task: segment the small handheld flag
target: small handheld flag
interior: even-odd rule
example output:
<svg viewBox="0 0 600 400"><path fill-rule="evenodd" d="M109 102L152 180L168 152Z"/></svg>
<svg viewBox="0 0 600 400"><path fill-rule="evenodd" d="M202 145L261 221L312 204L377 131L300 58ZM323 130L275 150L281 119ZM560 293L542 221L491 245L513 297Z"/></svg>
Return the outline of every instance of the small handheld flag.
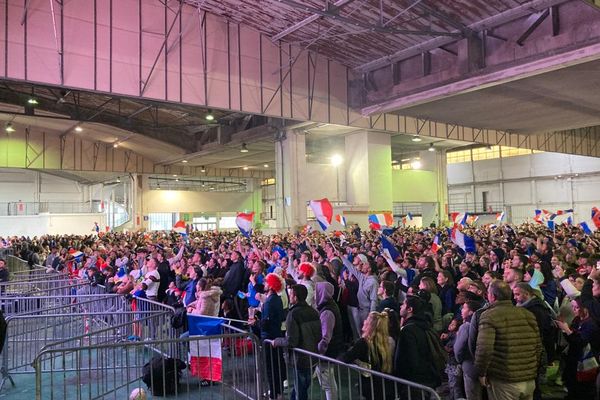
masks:
<svg viewBox="0 0 600 400"><path fill-rule="evenodd" d="M383 227L389 227L393 226L394 222L392 213L384 213L382 214L375 214L369 215L368 219L369 223L371 229L376 230L382 230Z"/></svg>
<svg viewBox="0 0 600 400"><path fill-rule="evenodd" d="M400 254L389 238L388 239L385 235L381 235L380 240L381 238L381 242L383 249L383 251L390 259L395 260L400 256Z"/></svg>
<svg viewBox="0 0 600 400"><path fill-rule="evenodd" d="M505 212L504 211L500 213L497 213L496 216L496 221L498 222L502 222L504 220L505 216Z"/></svg>
<svg viewBox="0 0 600 400"><path fill-rule="evenodd" d="M326 231L331 224L333 215L333 208L331 204L327 198L324 198L320 200L311 200L309 204L322 230Z"/></svg>
<svg viewBox="0 0 600 400"><path fill-rule="evenodd" d="M346 227L346 218L340 214L337 214L335 218L337 222L341 224L342 226Z"/></svg>
<svg viewBox="0 0 600 400"><path fill-rule="evenodd" d="M236 224L243 235L247 237L251 236L254 214L256 213L252 212L250 213L238 213L236 217Z"/></svg>
<svg viewBox="0 0 600 400"><path fill-rule="evenodd" d="M471 237L463 233L457 228L453 228L450 233L451 241L454 243L464 251L474 253L476 250L475 244L475 240Z"/></svg>
<svg viewBox="0 0 600 400"><path fill-rule="evenodd" d="M182 220L178 220L173 227L173 231L174 231L183 235L187 234L186 225L184 221Z"/></svg>
<svg viewBox="0 0 600 400"><path fill-rule="evenodd" d="M437 253L441 246L441 241L440 236L438 233L434 238L434 239L431 246L431 250L433 253Z"/></svg>

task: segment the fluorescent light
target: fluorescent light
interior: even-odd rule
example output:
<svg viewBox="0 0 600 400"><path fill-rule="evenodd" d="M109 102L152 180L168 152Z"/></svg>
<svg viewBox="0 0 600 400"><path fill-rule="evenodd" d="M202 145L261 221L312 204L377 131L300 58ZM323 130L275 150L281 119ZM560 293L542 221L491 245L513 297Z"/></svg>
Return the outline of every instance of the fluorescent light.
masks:
<svg viewBox="0 0 600 400"><path fill-rule="evenodd" d="M343 163L343 159L341 155L337 154L334 154L331 158L331 164L336 167L342 164Z"/></svg>
<svg viewBox="0 0 600 400"><path fill-rule="evenodd" d="M188 163L188 160L182 160L182 163Z"/></svg>
<svg viewBox="0 0 600 400"><path fill-rule="evenodd" d="M396 164L399 162L396 160L392 160L392 164Z"/></svg>
<svg viewBox="0 0 600 400"><path fill-rule="evenodd" d="M414 142L421 142L422 140L423 139L418 136L413 136L413 138L411 140Z"/></svg>
<svg viewBox="0 0 600 400"><path fill-rule="evenodd" d="M75 129L76 132L82 132L83 130L84 129L80 126L76 126Z"/></svg>

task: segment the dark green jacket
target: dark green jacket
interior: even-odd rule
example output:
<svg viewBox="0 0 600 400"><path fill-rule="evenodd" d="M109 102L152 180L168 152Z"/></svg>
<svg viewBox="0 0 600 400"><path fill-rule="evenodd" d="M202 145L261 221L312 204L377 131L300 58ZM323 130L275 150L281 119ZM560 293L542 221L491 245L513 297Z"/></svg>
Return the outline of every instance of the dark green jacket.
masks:
<svg viewBox="0 0 600 400"><path fill-rule="evenodd" d="M299 348L314 353L318 353L318 344L321 339L321 323L319 313L305 302L299 302L290 308L286 321L286 334L285 338L277 338L274 342L275 346L282 347ZM319 362L315 357L311 360L309 356L296 352L292 352L291 363L297 363L297 368L306 369Z"/></svg>

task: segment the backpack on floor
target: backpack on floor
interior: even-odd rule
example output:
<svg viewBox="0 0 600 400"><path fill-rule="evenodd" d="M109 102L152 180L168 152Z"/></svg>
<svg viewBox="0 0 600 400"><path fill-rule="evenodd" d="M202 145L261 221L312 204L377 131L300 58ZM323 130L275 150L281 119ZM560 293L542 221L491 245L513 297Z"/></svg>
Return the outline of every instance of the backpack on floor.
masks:
<svg viewBox="0 0 600 400"><path fill-rule="evenodd" d="M142 380L147 386L151 392L153 396L175 395L181 376L181 371L186 368L186 364L182 360L171 358L166 358L159 356L154 356L151 361L147 363L143 366L142 373L143 373Z"/></svg>

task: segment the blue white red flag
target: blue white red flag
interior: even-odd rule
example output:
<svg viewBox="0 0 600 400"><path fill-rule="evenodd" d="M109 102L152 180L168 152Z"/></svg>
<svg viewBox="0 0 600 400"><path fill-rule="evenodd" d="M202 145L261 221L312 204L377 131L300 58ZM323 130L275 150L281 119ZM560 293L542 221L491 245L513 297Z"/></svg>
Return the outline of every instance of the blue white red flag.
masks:
<svg viewBox="0 0 600 400"><path fill-rule="evenodd" d="M458 225L465 225L468 215L468 213L464 213L454 212L450 214L450 218L453 224Z"/></svg>
<svg viewBox="0 0 600 400"><path fill-rule="evenodd" d="M309 204L322 230L326 231L331 224L333 216L333 208L331 204L327 198L324 198L320 200L311 200Z"/></svg>
<svg viewBox="0 0 600 400"><path fill-rule="evenodd" d="M400 255L399 251L397 249L391 241L385 235L381 235L380 240L381 238L381 243L383 248L383 252L390 258L395 261Z"/></svg>
<svg viewBox="0 0 600 400"><path fill-rule="evenodd" d="M174 231L183 235L185 235L187 234L186 223L182 220L178 220L173 227L173 231Z"/></svg>
<svg viewBox="0 0 600 400"><path fill-rule="evenodd" d="M221 338L217 338L211 339L210 336L223 334L221 327L223 320L219 318L212 318L188 314L188 323L190 338L196 337L201 340L191 340L189 346L190 350L189 357L190 371L192 375L204 380L215 382L222 382L222 367Z"/></svg>
<svg viewBox="0 0 600 400"><path fill-rule="evenodd" d="M251 212L252 213L237 213L236 220L236 224L239 229L244 236L249 237L252 232L253 221L255 213Z"/></svg>
<svg viewBox="0 0 600 400"><path fill-rule="evenodd" d="M368 219L370 228L374 230L382 230L383 227L389 227L393 226L394 222L392 213L384 213L380 214L373 214L369 215Z"/></svg>
<svg viewBox="0 0 600 400"><path fill-rule="evenodd" d="M464 251L468 253L473 253L476 251L475 240L471 237L463 233L455 227L450 232L451 241Z"/></svg>
<svg viewBox="0 0 600 400"><path fill-rule="evenodd" d="M441 246L441 241L440 236L438 233L434 238L431 246L431 250L433 253L437 253Z"/></svg>
<svg viewBox="0 0 600 400"><path fill-rule="evenodd" d="M591 222L581 222L579 225L585 234L590 235L595 232L598 228Z"/></svg>
<svg viewBox="0 0 600 400"><path fill-rule="evenodd" d="M335 216L335 218L337 222L341 224L341 225L345 227L347 226L346 222L346 218L343 215L339 214Z"/></svg>

